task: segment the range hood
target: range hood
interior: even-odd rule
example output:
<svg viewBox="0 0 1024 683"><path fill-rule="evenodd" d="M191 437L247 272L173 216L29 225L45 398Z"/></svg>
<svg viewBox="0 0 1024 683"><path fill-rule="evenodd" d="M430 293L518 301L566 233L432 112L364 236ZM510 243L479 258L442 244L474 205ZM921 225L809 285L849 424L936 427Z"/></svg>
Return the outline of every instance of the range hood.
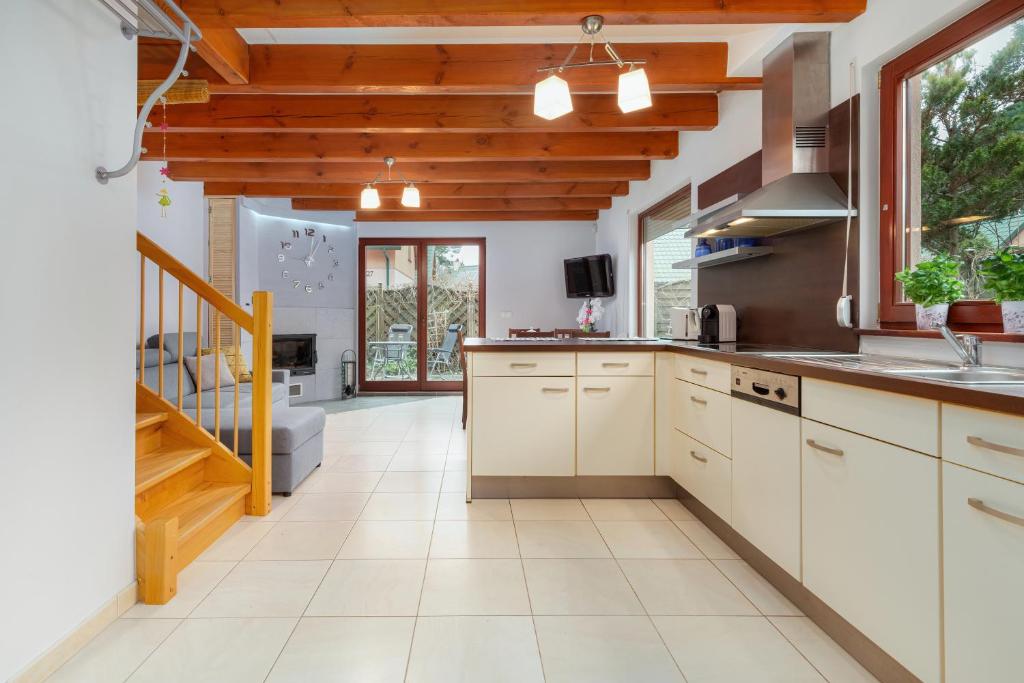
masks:
<svg viewBox="0 0 1024 683"><path fill-rule="evenodd" d="M847 212L847 196L828 173L829 139L828 118L830 102L829 67L829 32L812 32L792 34L764 59L762 107L762 188L700 214L695 226L686 233L687 237L714 236L770 236L845 219Z"/></svg>

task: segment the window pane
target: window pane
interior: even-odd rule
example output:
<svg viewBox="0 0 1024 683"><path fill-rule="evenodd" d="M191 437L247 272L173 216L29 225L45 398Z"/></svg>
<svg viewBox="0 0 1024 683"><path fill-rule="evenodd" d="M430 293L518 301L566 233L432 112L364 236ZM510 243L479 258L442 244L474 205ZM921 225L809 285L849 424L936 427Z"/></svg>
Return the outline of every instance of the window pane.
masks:
<svg viewBox="0 0 1024 683"><path fill-rule="evenodd" d="M1021 243L1024 224L1024 19L999 30L904 82L904 138L905 182L903 186L904 266L910 266L944 252L962 261L962 275L967 287L967 299L991 299L976 273L977 262L1002 246Z"/></svg>
<svg viewBox="0 0 1024 683"><path fill-rule="evenodd" d="M476 245L440 245L428 244L427 254L427 380L432 381L462 381L462 371L459 350L457 346L457 332L461 330L465 337L479 337L480 305L480 247Z"/></svg>
<svg viewBox="0 0 1024 683"><path fill-rule="evenodd" d="M370 381L415 381L417 377L417 296L416 245L385 244L365 246L365 335L367 347L364 351L366 379Z"/></svg>
<svg viewBox="0 0 1024 683"><path fill-rule="evenodd" d="M690 306L694 300L692 293L692 271L674 269L672 264L692 257L692 240L684 237L686 224L691 213L691 196L688 190L679 194L668 204L645 216L642 228L644 232L644 336L669 336L670 322L669 310L673 307Z"/></svg>

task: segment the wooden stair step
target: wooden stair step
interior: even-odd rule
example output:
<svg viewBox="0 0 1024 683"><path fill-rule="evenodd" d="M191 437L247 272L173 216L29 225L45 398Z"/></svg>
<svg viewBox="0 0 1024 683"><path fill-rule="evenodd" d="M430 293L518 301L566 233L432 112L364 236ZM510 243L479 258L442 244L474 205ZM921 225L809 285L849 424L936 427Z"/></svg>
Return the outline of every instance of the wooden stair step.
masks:
<svg viewBox="0 0 1024 683"><path fill-rule="evenodd" d="M250 492L250 484L211 482L204 482L202 485L185 493L169 505L155 512L153 518L178 517L178 538L179 546L185 543L194 535L199 532L209 523L215 520L239 500Z"/></svg>
<svg viewBox="0 0 1024 683"><path fill-rule="evenodd" d="M157 449L136 460L136 495L143 492L210 455L212 449L201 447L166 446Z"/></svg>
<svg viewBox="0 0 1024 683"><path fill-rule="evenodd" d="M166 422L167 418L167 413L136 413L136 431L138 431L154 425Z"/></svg>

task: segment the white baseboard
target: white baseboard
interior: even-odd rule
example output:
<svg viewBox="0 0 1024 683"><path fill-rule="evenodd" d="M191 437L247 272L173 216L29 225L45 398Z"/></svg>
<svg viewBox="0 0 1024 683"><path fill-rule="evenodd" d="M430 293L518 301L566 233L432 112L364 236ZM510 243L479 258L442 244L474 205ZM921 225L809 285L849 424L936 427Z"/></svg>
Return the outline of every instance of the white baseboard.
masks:
<svg viewBox="0 0 1024 683"><path fill-rule="evenodd" d="M106 627L123 614L137 602L138 582L132 582L104 604L95 612L84 620L67 635L44 652L20 672L9 679L10 683L36 683L44 680L71 658Z"/></svg>

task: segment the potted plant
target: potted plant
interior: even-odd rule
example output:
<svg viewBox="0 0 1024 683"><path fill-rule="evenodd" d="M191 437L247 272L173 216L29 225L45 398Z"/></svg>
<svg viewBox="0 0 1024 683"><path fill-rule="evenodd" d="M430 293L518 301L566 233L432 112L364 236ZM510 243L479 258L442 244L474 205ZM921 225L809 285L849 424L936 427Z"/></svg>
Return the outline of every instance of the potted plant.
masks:
<svg viewBox="0 0 1024 683"><path fill-rule="evenodd" d="M979 265L979 272L984 280L986 288L993 292L995 301L1000 304L1005 333L1024 333L1024 247L1006 247L999 250L989 257L982 260Z"/></svg>
<svg viewBox="0 0 1024 683"><path fill-rule="evenodd" d="M914 270L909 267L896 275L895 279L903 284L905 295L915 304L917 328L921 330L932 329L946 323L949 305L962 298L964 291L964 285L959 276L959 263L946 254L940 254L929 260L919 262Z"/></svg>

